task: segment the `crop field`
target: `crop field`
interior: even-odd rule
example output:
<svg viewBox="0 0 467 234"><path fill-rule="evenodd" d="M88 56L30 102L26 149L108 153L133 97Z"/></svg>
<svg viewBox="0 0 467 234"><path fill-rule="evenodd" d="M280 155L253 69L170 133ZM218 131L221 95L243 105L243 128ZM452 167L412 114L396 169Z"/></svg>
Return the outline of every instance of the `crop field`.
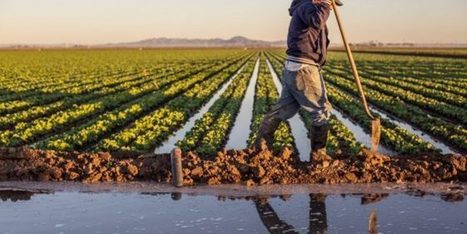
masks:
<svg viewBox="0 0 467 234"><path fill-rule="evenodd" d="M256 138L256 132L263 117L272 107L279 96L281 86L280 82L285 54L282 50L200 49L159 49L155 50L61 50L39 51L0 51L0 146L7 147L29 146L34 148L67 151L99 151L147 153L162 148L180 147L185 151L196 151L202 155L215 155L217 151L231 144L238 148L248 148ZM467 153L467 61L461 56L448 57L449 53L443 53L441 57L419 54L388 54L367 52L356 54L357 63L372 110L382 117L382 150L388 154L399 155ZM328 151L333 154L354 154L369 146L367 140L371 125L356 97L356 90L345 53L332 51L323 72L327 85L329 99L334 107L328 146ZM291 146L304 155L303 139L309 137L310 119L304 111L300 111L299 118L283 123L276 132L274 146L277 151L285 146ZM298 126L303 126L305 135L296 134Z"/></svg>

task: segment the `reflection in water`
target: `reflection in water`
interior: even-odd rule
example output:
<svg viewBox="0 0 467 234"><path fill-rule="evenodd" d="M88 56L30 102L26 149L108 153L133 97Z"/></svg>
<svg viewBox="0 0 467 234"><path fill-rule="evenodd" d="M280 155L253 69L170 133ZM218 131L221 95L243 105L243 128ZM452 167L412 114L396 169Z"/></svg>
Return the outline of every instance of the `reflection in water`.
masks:
<svg viewBox="0 0 467 234"><path fill-rule="evenodd" d="M271 196L260 192L247 193L215 191L207 194L196 192L181 192L177 190L154 189L101 193L87 187L83 190L71 192L57 192L54 196L42 195L34 195L37 190L0 187L0 198L6 202L0 202L0 233L88 233L97 231L104 233L250 233L398 233L465 233L465 213L467 202L462 201L464 193L463 186L452 186L431 196L432 190L428 190L429 198L420 199L419 195L425 195L415 189L411 196L399 192L385 194L383 190L358 190L364 193L347 192L329 193L321 190L304 192L288 192L293 195ZM12 201L32 200L18 205ZM378 220L375 213L369 214L374 209L378 209ZM453 204L441 201L459 201Z"/></svg>
<svg viewBox="0 0 467 234"><path fill-rule="evenodd" d="M310 198L309 223L309 233L316 234L322 234L327 233L327 227L328 229L327 220L326 206L325 204L326 196L322 194L310 194Z"/></svg>
<svg viewBox="0 0 467 234"><path fill-rule="evenodd" d="M454 192L452 193L444 193L441 195L441 199L447 202L459 202L464 200L464 194L459 192Z"/></svg>
<svg viewBox="0 0 467 234"><path fill-rule="evenodd" d="M298 233L292 230L296 229L291 225L288 224L279 218L279 217L271 206L267 201L267 199L259 199L254 202L256 203L255 204L256 208L261 220L265 226L267 230L271 233Z"/></svg>
<svg viewBox="0 0 467 234"><path fill-rule="evenodd" d="M378 233L377 228L377 217L376 210L373 210L370 215L369 220L369 228L368 233L371 234L376 234Z"/></svg>
<svg viewBox="0 0 467 234"><path fill-rule="evenodd" d="M270 233L299 233L294 226L281 219L269 203L267 198L256 198L254 204L255 202L256 209L263 224ZM326 195L322 194L309 194L309 220L308 233L315 234L323 234L328 233L328 225L326 205ZM389 197L389 194L385 193L370 193L368 194L360 194L361 198L361 204L365 205L377 203ZM452 193L445 193L441 194L441 199L448 202L454 202L463 201L465 195L461 192L454 192ZM372 234L378 233L377 228L377 215L374 209L370 214L368 220L368 232ZM407 192L408 195L419 197L421 193L415 193ZM345 193L341 196L345 197ZM425 192L422 196L427 194ZM288 199L282 199L285 201Z"/></svg>
<svg viewBox="0 0 467 234"><path fill-rule="evenodd" d="M25 201L31 200L32 196L36 194L50 194L53 192L46 190L27 190L8 188L0 188L0 200L4 201L4 202L8 201L8 200L12 202Z"/></svg>
<svg viewBox="0 0 467 234"><path fill-rule="evenodd" d="M176 192L172 193L171 192L171 196L172 200L177 201L182 199L182 193Z"/></svg>
<svg viewBox="0 0 467 234"><path fill-rule="evenodd" d="M365 205L378 202L381 201L389 196L389 194L364 194L361 199L361 204L364 205Z"/></svg>
<svg viewBox="0 0 467 234"><path fill-rule="evenodd" d="M253 201L257 212L262 223L269 233L299 233L301 229L298 229L280 217L268 201L268 199L277 197L286 202L293 196L291 195L280 195L282 196L259 197L252 196L240 197L218 196L218 201L225 201L229 200L233 201L238 200ZM309 194L308 227L308 233L315 234L323 234L328 233L328 217L326 207L326 201L327 195L323 194ZM361 205L366 205L378 203L389 197L391 195L387 193L368 193L366 194L351 194L351 197L360 197L361 201ZM462 187L451 187L452 193L444 193L440 194L441 199L448 202L454 202L463 201L464 196ZM376 210L372 210L368 217L368 233L374 234L378 233L378 223ZM422 197L428 195L434 196L436 194L424 192L418 189L412 189L406 192L407 195L415 197ZM182 193L175 192L170 194L172 200L177 201L182 200ZM169 193L142 193L142 194L155 196L166 195ZM348 195L342 194L343 199Z"/></svg>
<svg viewBox="0 0 467 234"><path fill-rule="evenodd" d="M323 194L310 194L309 211L309 233L314 234L321 234L328 233L328 229L326 207L325 201L327 196ZM271 233L298 233L293 226L280 219L280 218L271 206L267 201L267 199L256 199L255 204L256 208L261 220L265 226L267 230Z"/></svg>
<svg viewBox="0 0 467 234"><path fill-rule="evenodd" d="M31 199L31 198L34 194L33 192L25 191L6 190L0 190L0 199L3 201L7 201L9 200L13 202L22 201L26 201Z"/></svg>

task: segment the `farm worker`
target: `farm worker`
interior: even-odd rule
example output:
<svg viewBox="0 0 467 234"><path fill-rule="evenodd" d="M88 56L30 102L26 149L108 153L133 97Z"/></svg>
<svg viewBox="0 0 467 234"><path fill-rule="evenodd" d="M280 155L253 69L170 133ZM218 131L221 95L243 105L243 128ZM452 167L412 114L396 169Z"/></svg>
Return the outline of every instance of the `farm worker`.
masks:
<svg viewBox="0 0 467 234"><path fill-rule="evenodd" d="M321 74L321 67L326 64L327 49L330 43L326 23L331 11L332 5L332 0L293 0L289 11L291 18L288 35L288 41L287 58L284 69L283 78L283 89L279 101L266 116L260 126L255 146L258 150L265 143L271 150L275 131L281 122L293 117L298 111L302 107L312 119L311 140L312 152L311 159L320 161L329 159L325 149L327 141L331 108L331 104L329 103L323 78ZM336 4L341 5L341 2L336 0Z"/></svg>

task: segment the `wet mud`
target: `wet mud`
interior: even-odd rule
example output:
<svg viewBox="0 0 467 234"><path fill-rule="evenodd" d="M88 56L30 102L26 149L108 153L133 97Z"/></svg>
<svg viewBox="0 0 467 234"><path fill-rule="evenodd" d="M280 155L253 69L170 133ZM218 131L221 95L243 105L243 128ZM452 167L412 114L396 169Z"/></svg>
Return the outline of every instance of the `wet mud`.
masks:
<svg viewBox="0 0 467 234"><path fill-rule="evenodd" d="M389 157L365 151L358 155L347 156L343 155L331 156L329 160L308 163L300 161L291 150L286 148L279 153L274 153L267 150L256 151L249 149L224 151L220 152L214 157L207 159L194 153L187 153L183 155L183 170L184 186L207 184L211 185L228 184L241 184L249 186L275 184L328 184L379 183L388 182L393 183L416 182L422 183L441 182L467 182L466 162L467 157L459 155L429 155ZM170 155L149 155L127 154L63 152L35 150L26 148L0 148L0 181L76 181L85 183L143 181L170 182L172 178L170 159ZM448 193L444 199L449 200L455 200L460 198ZM369 202L379 197L368 197L364 202Z"/></svg>

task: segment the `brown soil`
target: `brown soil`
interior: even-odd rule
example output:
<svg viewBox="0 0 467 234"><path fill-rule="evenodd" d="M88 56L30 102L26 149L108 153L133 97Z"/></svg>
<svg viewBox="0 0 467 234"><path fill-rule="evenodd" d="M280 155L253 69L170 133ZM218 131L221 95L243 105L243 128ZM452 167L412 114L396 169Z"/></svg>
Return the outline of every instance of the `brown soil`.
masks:
<svg viewBox="0 0 467 234"><path fill-rule="evenodd" d="M243 184L247 185L321 183L329 184L348 183L412 182L449 182L454 181L467 182L466 162L467 156L444 155L434 155L403 157L391 157L365 152L359 155L351 156L334 156L329 160L319 162L307 163L298 161L289 149L285 149L280 153L275 155L271 152L266 150L255 152L251 150L219 152L212 160L205 160L193 153L188 153L183 156L184 185L207 184ZM60 152L35 150L24 148L0 148L0 181L22 180L29 181L80 181L85 183L138 181L147 180L161 182L171 182L170 155L130 155L99 153Z"/></svg>

